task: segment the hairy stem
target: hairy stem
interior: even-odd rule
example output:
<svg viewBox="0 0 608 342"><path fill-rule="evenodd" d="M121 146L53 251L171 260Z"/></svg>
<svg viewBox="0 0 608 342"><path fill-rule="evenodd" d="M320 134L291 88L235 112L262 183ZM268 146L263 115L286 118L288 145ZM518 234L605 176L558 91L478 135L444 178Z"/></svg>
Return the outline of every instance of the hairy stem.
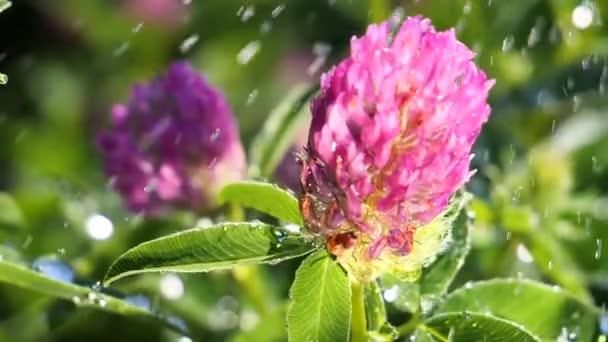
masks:
<svg viewBox="0 0 608 342"><path fill-rule="evenodd" d="M351 327L351 342L367 342L367 329L365 305L364 296L364 292L362 284L356 280L351 279L352 312Z"/></svg>

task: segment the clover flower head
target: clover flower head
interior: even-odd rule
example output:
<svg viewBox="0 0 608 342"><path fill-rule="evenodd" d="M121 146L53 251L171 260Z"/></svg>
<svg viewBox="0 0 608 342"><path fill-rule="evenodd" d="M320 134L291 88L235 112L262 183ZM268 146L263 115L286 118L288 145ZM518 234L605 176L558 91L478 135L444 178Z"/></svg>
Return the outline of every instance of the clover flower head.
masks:
<svg viewBox="0 0 608 342"><path fill-rule="evenodd" d="M235 120L223 94L211 85L186 62L176 62L169 67L166 73L149 83L136 85L128 103L115 105L111 112L110 128L98 136L97 141L105 162L105 171L114 189L120 193L129 209L146 214L159 214L170 208L180 208L200 210L213 208L217 203L216 199L217 193L223 184L241 179L244 175L246 163Z"/></svg>
<svg viewBox="0 0 608 342"><path fill-rule="evenodd" d="M456 39L454 29L437 33L428 19L412 17L405 20L393 37L388 22L369 26L364 36L351 39L350 55L322 76L320 93L311 104L312 120L307 146L307 154L302 163L301 183L303 190L300 205L309 229L314 233L325 237L329 249L348 270L362 281L372 279L383 271L398 272L405 278L412 277L442 249L448 235L442 221L452 195L467 182L472 174L469 168L472 146L490 113L487 96L494 83L472 61L475 54ZM435 248L431 253L422 250Z"/></svg>

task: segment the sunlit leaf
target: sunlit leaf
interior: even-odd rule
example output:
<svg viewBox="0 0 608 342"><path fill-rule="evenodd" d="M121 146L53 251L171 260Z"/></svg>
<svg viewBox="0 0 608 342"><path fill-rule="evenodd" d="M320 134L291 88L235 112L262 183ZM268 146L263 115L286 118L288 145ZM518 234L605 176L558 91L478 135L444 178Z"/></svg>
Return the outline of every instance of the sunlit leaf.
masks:
<svg viewBox="0 0 608 342"><path fill-rule="evenodd" d="M494 341L515 342L538 342L541 340L528 331L524 327L512 322L500 318L485 314L472 312L449 312L432 317L419 327L423 340L428 341L430 337L435 341L443 341L441 342L453 341L458 342L463 341L485 341L490 342Z"/></svg>
<svg viewBox="0 0 608 342"><path fill-rule="evenodd" d="M253 181L247 181L229 184L222 189L219 196L222 203L228 202L237 204L246 207L253 208L287 222L301 226L304 224L299 209L298 201L291 193L272 184L268 183Z"/></svg>
<svg viewBox="0 0 608 342"><path fill-rule="evenodd" d="M182 331L182 327L175 325L152 312L143 308L133 305L115 297L103 293L90 288L59 280L49 277L42 273L30 269L20 265L0 260L0 281L15 286L58 298L72 301L76 306L83 307L88 307L124 315L139 315L161 320L174 329Z"/></svg>
<svg viewBox="0 0 608 342"><path fill-rule="evenodd" d="M313 95L317 92L318 86L301 85L296 87L287 95L285 99L268 117L261 131L254 139L249 150L250 161L250 165L249 175L255 177L270 177L281 160L293 142L294 133L305 123L304 116L309 114L306 108Z"/></svg>
<svg viewBox="0 0 608 342"><path fill-rule="evenodd" d="M227 222L208 227L188 230L145 242L129 250L118 258L107 271L104 282L108 284L116 280L130 275L148 272L160 272L164 271L183 272L207 272L212 270L228 268L243 264L260 263L277 263L284 260L301 256L310 252L314 249L313 244L291 235L285 230L268 224L248 222L237 223Z"/></svg>
<svg viewBox="0 0 608 342"><path fill-rule="evenodd" d="M297 271L290 291L292 302L289 308L287 318L289 342L307 342L311 341L326 342L348 341L351 312L351 293L348 276L338 263L331 258L326 250L320 250L305 259Z"/></svg>
<svg viewBox="0 0 608 342"><path fill-rule="evenodd" d="M13 227L22 227L25 222L22 212L18 205L15 201L10 195L6 193L0 192L0 227L7 225Z"/></svg>
<svg viewBox="0 0 608 342"><path fill-rule="evenodd" d="M7 9L11 6L11 2L10 2L7 0L0 0L0 12L2 12Z"/></svg>
<svg viewBox="0 0 608 342"><path fill-rule="evenodd" d="M556 340L565 329L570 332L575 332L579 341L590 341L594 333L597 320L597 314L595 309L579 301L561 289L533 281L521 279L495 279L467 285L449 294L444 301L437 309L436 313L463 311L488 312L495 316L503 318L522 325L535 335L545 340Z"/></svg>

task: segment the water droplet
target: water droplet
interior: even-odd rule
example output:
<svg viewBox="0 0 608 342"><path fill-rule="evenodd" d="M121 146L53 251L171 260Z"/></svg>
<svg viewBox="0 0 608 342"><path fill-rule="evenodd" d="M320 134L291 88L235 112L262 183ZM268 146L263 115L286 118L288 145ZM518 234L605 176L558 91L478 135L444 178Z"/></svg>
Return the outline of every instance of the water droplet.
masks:
<svg viewBox="0 0 608 342"><path fill-rule="evenodd" d="M130 42L129 41L125 41L127 42L124 42L116 48L113 51L113 55L114 57L118 57L124 54L128 50L130 46Z"/></svg>
<svg viewBox="0 0 608 342"><path fill-rule="evenodd" d="M383 297L385 301L390 303L395 302L398 298L401 290L400 289L398 285L394 285L388 289L383 292Z"/></svg>
<svg viewBox="0 0 608 342"><path fill-rule="evenodd" d="M515 38L512 36L508 36L503 40L502 45L502 50L503 52L507 52L511 50L515 42Z"/></svg>
<svg viewBox="0 0 608 342"><path fill-rule="evenodd" d="M143 27L144 23L142 22L141 22L137 24L132 30L133 33L137 33L140 32L140 31Z"/></svg>
<svg viewBox="0 0 608 342"><path fill-rule="evenodd" d="M212 142L216 141L219 137L221 132L219 128L216 128L213 132L210 137L210 141Z"/></svg>
<svg viewBox="0 0 608 342"><path fill-rule="evenodd" d="M51 278L62 281L67 282L72 282L74 279L74 272L72 268L67 264L59 260L53 258L47 257L38 257L32 264L32 269L41 273Z"/></svg>
<svg viewBox="0 0 608 342"><path fill-rule="evenodd" d="M238 63L241 64L248 64L251 60L259 51L261 47L261 42L258 40L254 40L245 45L238 53L236 58Z"/></svg>
<svg viewBox="0 0 608 342"><path fill-rule="evenodd" d="M0 85L3 85L7 83L8 81L8 76L4 74L0 73Z"/></svg>
<svg viewBox="0 0 608 342"><path fill-rule="evenodd" d="M237 12L237 16L239 16L240 17L242 22L246 22L252 17L255 15L255 9L253 5L249 5L251 6L241 6Z"/></svg>
<svg viewBox="0 0 608 342"><path fill-rule="evenodd" d="M247 98L246 105L251 105L257 98L259 92L258 89L253 89L249 94Z"/></svg>
<svg viewBox="0 0 608 342"><path fill-rule="evenodd" d="M599 238L597 238L596 241L596 250L594 254L594 258L597 260L599 260L601 258L602 254L603 244L603 240Z"/></svg>
<svg viewBox="0 0 608 342"><path fill-rule="evenodd" d="M92 289L96 292L101 292L103 288L103 287L100 281L97 281L96 283L92 285Z"/></svg>
<svg viewBox="0 0 608 342"><path fill-rule="evenodd" d="M307 73L312 76L317 73L324 64L327 58L330 53L332 48L330 44L323 42L316 42L313 46L313 53L316 57L314 61L311 63L307 69Z"/></svg>
<svg viewBox="0 0 608 342"><path fill-rule="evenodd" d="M272 17L275 18L279 16L282 13L286 6L285 4L280 4L273 9L271 13Z"/></svg>
<svg viewBox="0 0 608 342"><path fill-rule="evenodd" d="M186 53L197 43L199 39L199 35L198 34L194 34L190 36L183 40L179 47L180 52L182 53Z"/></svg>
<svg viewBox="0 0 608 342"><path fill-rule="evenodd" d="M286 231L279 229L275 229L274 232L275 236L276 236L279 243L283 242L287 239L288 235Z"/></svg>
<svg viewBox="0 0 608 342"><path fill-rule="evenodd" d="M516 254L519 260L524 263L531 263L535 260L531 254L528 249L521 243L517 245Z"/></svg>

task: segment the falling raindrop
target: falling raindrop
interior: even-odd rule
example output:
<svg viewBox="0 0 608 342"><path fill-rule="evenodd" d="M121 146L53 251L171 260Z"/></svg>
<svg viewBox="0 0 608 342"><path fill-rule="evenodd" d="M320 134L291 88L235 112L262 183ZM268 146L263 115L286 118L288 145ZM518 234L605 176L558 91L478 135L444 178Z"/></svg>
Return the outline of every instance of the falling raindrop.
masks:
<svg viewBox="0 0 608 342"><path fill-rule="evenodd" d="M214 142L219 138L221 131L219 128L216 128L212 133L210 137L210 141L213 142Z"/></svg>
<svg viewBox="0 0 608 342"><path fill-rule="evenodd" d="M502 50L503 52L507 52L511 50L515 42L515 38L512 36L508 36L503 40L502 45Z"/></svg>
<svg viewBox="0 0 608 342"><path fill-rule="evenodd" d="M144 23L142 22L141 22L137 24L132 30L133 33L137 33L140 32L140 31L143 27Z"/></svg>
<svg viewBox="0 0 608 342"><path fill-rule="evenodd" d="M273 9L271 13L272 17L275 18L279 16L284 10L286 6L285 4L280 4Z"/></svg>
<svg viewBox="0 0 608 342"><path fill-rule="evenodd" d="M74 279L74 272L72 268L67 264L59 260L53 258L45 257L38 257L32 264L32 269L33 269L51 278L62 281L67 282L72 282Z"/></svg>
<svg viewBox="0 0 608 342"><path fill-rule="evenodd" d="M312 63L307 69L307 73L312 76L312 75L316 74L319 70L324 64L327 58L330 53L332 48L330 44L323 42L316 42L313 46L313 53L316 57Z"/></svg>
<svg viewBox="0 0 608 342"><path fill-rule="evenodd" d="M237 12L237 16L239 16L240 17L242 22L246 22L252 17L255 15L255 10L254 6L250 5L252 6L241 6Z"/></svg>
<svg viewBox="0 0 608 342"><path fill-rule="evenodd" d="M603 244L603 240L599 238L597 238L596 241L596 249L594 254L594 258L597 260L599 260L601 258L602 254Z"/></svg>
<svg viewBox="0 0 608 342"><path fill-rule="evenodd" d="M124 54L128 50L130 46L130 42L128 40L127 42L123 42L123 43L113 50L113 55L114 57L118 57Z"/></svg>
<svg viewBox="0 0 608 342"><path fill-rule="evenodd" d="M238 53L236 58L238 63L243 65L249 63L253 57L257 54L261 47L261 43L259 40L255 40L246 44Z"/></svg>
<svg viewBox="0 0 608 342"><path fill-rule="evenodd" d="M87 218L85 222L85 228L88 235L92 238L96 240L105 240L111 237L113 234L114 229L113 224L106 216L96 213Z"/></svg>
<svg viewBox="0 0 608 342"><path fill-rule="evenodd" d="M531 263L535 260L529 251L523 244L519 244L517 247L516 253L519 260L524 263Z"/></svg>
<svg viewBox="0 0 608 342"><path fill-rule="evenodd" d="M246 105L250 105L255 102L255 101L257 98L259 92L258 89L253 89L249 94L247 98Z"/></svg>
<svg viewBox="0 0 608 342"><path fill-rule="evenodd" d="M199 35L197 34L193 34L185 39L180 45L179 49L181 53L186 53L197 43L199 39Z"/></svg>

